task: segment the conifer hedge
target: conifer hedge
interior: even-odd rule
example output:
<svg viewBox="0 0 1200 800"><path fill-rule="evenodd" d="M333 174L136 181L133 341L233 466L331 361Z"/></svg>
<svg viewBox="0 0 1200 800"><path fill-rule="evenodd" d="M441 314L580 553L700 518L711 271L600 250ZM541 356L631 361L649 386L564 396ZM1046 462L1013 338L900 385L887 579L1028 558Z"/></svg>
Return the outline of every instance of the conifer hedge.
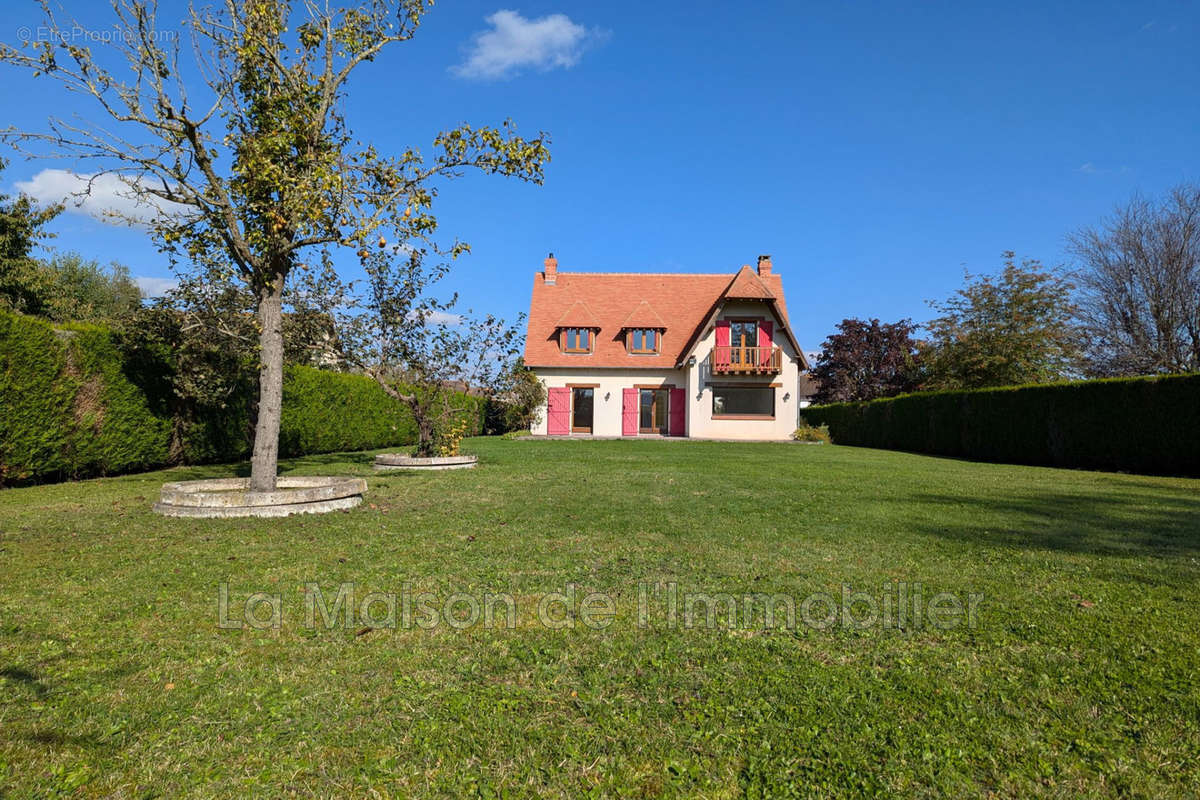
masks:
<svg viewBox="0 0 1200 800"><path fill-rule="evenodd" d="M1099 380L974 390L919 393L865 402L831 404L806 408L801 413L810 424L828 424L834 443L927 453L989 461L1158 474L1200 475L1200 374Z"/></svg>

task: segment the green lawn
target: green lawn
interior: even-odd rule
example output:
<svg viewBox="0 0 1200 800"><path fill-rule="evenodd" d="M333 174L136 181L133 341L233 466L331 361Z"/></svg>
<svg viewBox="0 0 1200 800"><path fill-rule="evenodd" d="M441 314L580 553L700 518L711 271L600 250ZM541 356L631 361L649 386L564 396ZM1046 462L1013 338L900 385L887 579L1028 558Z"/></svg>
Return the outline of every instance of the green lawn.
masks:
<svg viewBox="0 0 1200 800"><path fill-rule="evenodd" d="M1200 778L1200 481L981 464L854 448L690 442L559 442L468 440L483 462L475 471L375 477L363 453L289 461L288 472L369 475L369 504L347 513L273 521L162 520L148 510L163 480L224 474L227 467L197 468L0 492L0 796L366 796L896 796L1195 796ZM974 624L949 629L762 624L670 626L664 604L673 583L679 592L841 595L843 584L879 597L900 583L978 600ZM515 626L365 628L312 629L305 624L305 583L317 581L330 605L340 583L354 582L356 593L511 594L517 606ZM548 628L536 621L538 599L569 584L615 598L616 615L607 628ZM280 595L280 628L218 628L218 585L227 581L233 616L254 591ZM639 583L648 585L649 625L638 624Z"/></svg>

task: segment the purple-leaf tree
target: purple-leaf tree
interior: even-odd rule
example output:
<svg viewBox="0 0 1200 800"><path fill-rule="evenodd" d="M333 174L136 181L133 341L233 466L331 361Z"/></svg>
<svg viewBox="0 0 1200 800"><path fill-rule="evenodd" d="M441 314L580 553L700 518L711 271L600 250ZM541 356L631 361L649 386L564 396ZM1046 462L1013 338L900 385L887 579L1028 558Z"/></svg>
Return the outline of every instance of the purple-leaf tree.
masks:
<svg viewBox="0 0 1200 800"><path fill-rule="evenodd" d="M813 402L822 403L867 400L899 394L916 388L917 345L912 335L916 328L908 318L892 323L882 323L877 319L866 320L847 318L837 325L838 331L825 340L812 373L818 384Z"/></svg>

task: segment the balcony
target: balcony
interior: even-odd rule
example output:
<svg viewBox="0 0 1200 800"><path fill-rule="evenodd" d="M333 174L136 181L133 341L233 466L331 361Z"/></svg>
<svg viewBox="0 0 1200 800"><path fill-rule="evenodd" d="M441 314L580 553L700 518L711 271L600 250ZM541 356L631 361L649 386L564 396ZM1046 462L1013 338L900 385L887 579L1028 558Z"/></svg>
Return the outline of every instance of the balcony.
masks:
<svg viewBox="0 0 1200 800"><path fill-rule="evenodd" d="M715 346L709 358L709 364L712 374L769 374L780 373L782 366L782 353L780 347L759 347Z"/></svg>

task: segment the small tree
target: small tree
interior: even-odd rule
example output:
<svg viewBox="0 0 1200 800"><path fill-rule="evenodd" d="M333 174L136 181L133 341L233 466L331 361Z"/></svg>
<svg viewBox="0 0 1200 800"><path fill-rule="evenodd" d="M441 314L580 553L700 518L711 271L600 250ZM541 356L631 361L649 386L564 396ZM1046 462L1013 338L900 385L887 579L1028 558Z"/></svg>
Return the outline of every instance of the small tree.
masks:
<svg viewBox="0 0 1200 800"><path fill-rule="evenodd" d="M496 421L491 432L502 433L513 431L529 431L540 419L540 409L545 405L547 396L546 387L533 371L526 366L522 358L518 358L511 366L502 381L502 390L494 404L497 408Z"/></svg>
<svg viewBox="0 0 1200 800"><path fill-rule="evenodd" d="M922 360L928 388L967 389L1027 383L1042 383L1077 376L1081 335L1073 323L1075 309L1071 301L1073 285L1058 272L1044 268L1039 261L1026 259L1018 265L1013 252L1004 252L1004 267L997 276L966 276L967 285L946 301L929 304L942 315L925 324L930 336L922 349Z"/></svg>
<svg viewBox="0 0 1200 800"><path fill-rule="evenodd" d="M881 323L878 319L864 320L849 318L838 324L838 332L825 339L812 375L819 384L813 402L821 403L866 400L895 395L915 388L917 348L912 336L916 326L906 319L893 323Z"/></svg>
<svg viewBox="0 0 1200 800"><path fill-rule="evenodd" d="M367 273L366 288L355 295L351 284L339 296L351 300L340 304L337 346L343 361L373 377L386 393L407 405L417 426L416 456L456 455L459 440L471 424L466 415L479 412L458 399L461 392L474 393L484 399L504 393L515 373L511 365L518 355L521 339L519 327L489 315L480 317L454 314L457 296L443 302L426 295L426 290L447 273L446 263L426 268L426 254L418 249L406 253L397 250L370 255L363 261Z"/></svg>
<svg viewBox="0 0 1200 800"><path fill-rule="evenodd" d="M33 148L32 155L79 157L121 177L131 194L153 208L167 207L149 221L151 232L172 257L192 264L205 281L237 281L251 293L257 320L258 398L249 487L263 492L275 488L283 377L283 317L293 286L311 272L334 275L334 251L361 252L373 244L427 239L438 225L431 211L438 178L451 178L467 167L540 183L548 153L544 136L528 140L515 136L507 122L500 128L458 127L435 136L432 159L411 148L392 158L354 140L341 107L349 77L390 46L413 38L430 0L378 0L346 6L284 0L227 0L212 10L192 8L185 23L203 82L186 86L179 62L181 37L159 26L155 0L114 0L114 46L126 63L116 72L71 35L74 21L59 22L49 0L40 0L48 34L23 50L0 44L0 61L52 79L94 102L108 124L53 120L48 132L5 131L6 141Z"/></svg>
<svg viewBox="0 0 1200 800"><path fill-rule="evenodd" d="M1070 249L1078 260L1080 320L1088 335L1087 368L1092 375L1109 376L1200 371L1200 185L1186 184L1176 187L1161 202L1135 197L1097 227L1081 229L1069 238Z"/></svg>
<svg viewBox="0 0 1200 800"><path fill-rule="evenodd" d="M135 312L141 306L141 291L131 277L127 267L115 261L106 268L95 261L72 252L54 256L38 267L40 289L39 314L55 321L113 321Z"/></svg>
<svg viewBox="0 0 1200 800"><path fill-rule="evenodd" d="M46 276L32 255L34 247L43 239L52 238L53 234L45 230L45 226L63 210L61 204L39 208L32 198L21 194L16 197L0 195L0 307L31 314L42 314ZM0 172L7 166L7 162L0 158Z"/></svg>

